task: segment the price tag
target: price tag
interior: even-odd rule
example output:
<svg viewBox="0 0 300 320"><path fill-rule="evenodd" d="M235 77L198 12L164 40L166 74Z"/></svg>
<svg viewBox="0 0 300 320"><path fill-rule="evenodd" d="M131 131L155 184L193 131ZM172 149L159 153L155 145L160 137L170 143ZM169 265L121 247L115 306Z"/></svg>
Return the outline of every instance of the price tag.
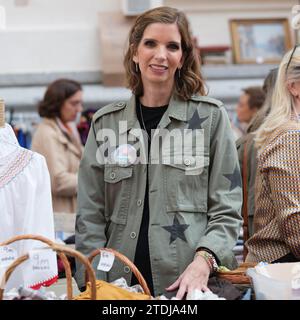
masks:
<svg viewBox="0 0 300 320"><path fill-rule="evenodd" d="M115 256L113 253L106 251L101 251L99 263L97 267L97 270L105 271L106 272L110 271L114 262Z"/></svg>
<svg viewBox="0 0 300 320"><path fill-rule="evenodd" d="M30 269L34 272L42 272L49 271L51 268L50 264L51 256L53 253L50 248L45 249L37 249L29 251L29 259Z"/></svg>
<svg viewBox="0 0 300 320"><path fill-rule="evenodd" d="M16 250L8 246L0 246L0 266L4 267L7 266L8 266L17 259L17 254Z"/></svg>

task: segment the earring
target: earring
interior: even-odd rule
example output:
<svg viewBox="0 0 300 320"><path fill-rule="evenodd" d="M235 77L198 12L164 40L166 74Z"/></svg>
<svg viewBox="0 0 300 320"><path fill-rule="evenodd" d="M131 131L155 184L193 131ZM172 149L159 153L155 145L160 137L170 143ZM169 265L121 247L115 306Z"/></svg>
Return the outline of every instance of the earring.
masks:
<svg viewBox="0 0 300 320"><path fill-rule="evenodd" d="M138 65L139 64L135 63L135 69L138 74L139 69L138 71Z"/></svg>
<svg viewBox="0 0 300 320"><path fill-rule="evenodd" d="M181 72L180 74L181 70L181 69L178 68L178 78L181 78Z"/></svg>

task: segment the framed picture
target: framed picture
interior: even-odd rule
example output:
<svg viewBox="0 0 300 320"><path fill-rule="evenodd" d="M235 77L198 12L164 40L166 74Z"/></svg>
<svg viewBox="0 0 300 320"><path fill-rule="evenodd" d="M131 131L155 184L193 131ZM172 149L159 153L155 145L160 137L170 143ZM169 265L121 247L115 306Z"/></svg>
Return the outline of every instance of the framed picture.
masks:
<svg viewBox="0 0 300 320"><path fill-rule="evenodd" d="M283 56L292 46L288 19L284 18L275 18L273 19L236 19L230 21L230 25L232 41L233 57L235 63L276 63L280 62Z"/></svg>

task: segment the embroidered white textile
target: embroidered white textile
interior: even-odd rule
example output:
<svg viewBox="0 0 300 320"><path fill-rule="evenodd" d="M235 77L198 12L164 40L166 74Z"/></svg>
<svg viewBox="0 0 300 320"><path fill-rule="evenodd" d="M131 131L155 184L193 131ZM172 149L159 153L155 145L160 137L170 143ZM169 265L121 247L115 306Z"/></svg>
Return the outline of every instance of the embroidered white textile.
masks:
<svg viewBox="0 0 300 320"><path fill-rule="evenodd" d="M52 240L55 240L54 231L54 225L51 195L50 177L46 163L45 158L39 154L20 147L12 129L7 123L4 128L0 128L0 214L1 218L0 229L0 243L18 235L29 234L41 235ZM57 279L57 265L56 254L50 250L46 250L47 254L43 253L43 268L36 268L31 260L26 261L16 268L5 286L6 291L12 288L17 288L21 285L28 287L35 287L41 284L49 284ZM45 244L35 240L22 240L9 245L11 247L16 250L18 256L31 252L33 249L45 247Z"/></svg>

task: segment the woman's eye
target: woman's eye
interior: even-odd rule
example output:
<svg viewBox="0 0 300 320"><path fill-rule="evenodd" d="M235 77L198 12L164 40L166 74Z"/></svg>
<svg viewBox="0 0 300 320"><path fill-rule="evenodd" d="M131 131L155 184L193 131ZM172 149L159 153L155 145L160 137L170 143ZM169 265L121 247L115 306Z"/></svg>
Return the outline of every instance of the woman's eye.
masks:
<svg viewBox="0 0 300 320"><path fill-rule="evenodd" d="M168 48L172 50L179 50L179 45L175 43L172 43L168 45Z"/></svg>
<svg viewBox="0 0 300 320"><path fill-rule="evenodd" d="M149 47L151 47L155 46L155 42L151 40L148 40L144 42L145 45Z"/></svg>

